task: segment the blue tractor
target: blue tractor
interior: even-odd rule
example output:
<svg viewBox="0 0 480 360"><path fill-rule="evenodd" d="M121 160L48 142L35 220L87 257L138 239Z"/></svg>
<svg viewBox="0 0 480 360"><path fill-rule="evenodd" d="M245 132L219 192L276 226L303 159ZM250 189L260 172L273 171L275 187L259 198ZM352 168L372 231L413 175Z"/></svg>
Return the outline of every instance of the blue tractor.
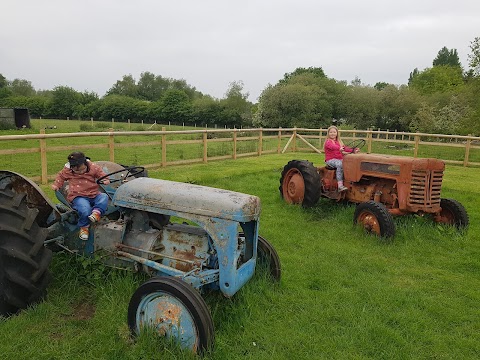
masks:
<svg viewBox="0 0 480 360"><path fill-rule="evenodd" d="M77 215L65 198L67 184L55 194L61 203L54 205L35 183L20 174L9 171L0 171L0 315L8 316L44 299L50 278L48 268L52 258L52 250L60 249L76 255L89 256L100 254L107 265L148 273L151 277L132 294L128 309L128 324L132 333L137 336L144 327L151 327L159 334L195 353L201 353L214 345L214 326L210 312L201 294L207 290L218 290L230 298L253 276L259 261L264 261L274 281L280 281L281 269L279 257L271 244L259 235L260 201L258 197L235 192L191 184L148 178L143 167L127 167L107 161L99 163L110 180L110 185L99 184L110 199L106 214L99 222L92 224L88 241L83 241L78 238Z"/></svg>

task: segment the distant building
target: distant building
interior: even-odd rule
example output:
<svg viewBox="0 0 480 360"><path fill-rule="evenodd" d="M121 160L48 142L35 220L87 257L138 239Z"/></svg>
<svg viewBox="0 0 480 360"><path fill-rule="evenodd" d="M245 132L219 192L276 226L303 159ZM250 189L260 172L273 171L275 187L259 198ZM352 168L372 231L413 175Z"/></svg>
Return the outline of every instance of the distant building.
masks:
<svg viewBox="0 0 480 360"><path fill-rule="evenodd" d="M30 117L28 108L0 108L0 129L31 128L30 121Z"/></svg>

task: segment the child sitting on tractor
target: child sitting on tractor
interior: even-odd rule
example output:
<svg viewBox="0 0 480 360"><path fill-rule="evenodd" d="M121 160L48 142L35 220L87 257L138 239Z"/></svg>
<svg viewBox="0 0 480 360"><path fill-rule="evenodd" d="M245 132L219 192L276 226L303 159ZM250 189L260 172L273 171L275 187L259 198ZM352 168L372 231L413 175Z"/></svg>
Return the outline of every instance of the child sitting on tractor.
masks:
<svg viewBox="0 0 480 360"><path fill-rule="evenodd" d="M338 185L338 191L340 192L348 190L343 183L343 153L356 153L360 150L357 148L352 148L345 146L343 142L340 138L340 135L337 127L333 125L327 129L327 139L324 144L325 162L328 165L336 169L336 177Z"/></svg>
<svg viewBox="0 0 480 360"><path fill-rule="evenodd" d="M108 195L100 192L96 180L106 175L100 166L92 162L81 152L73 152L68 157L68 161L63 169L58 173L54 182L51 187L55 191L59 190L63 185L65 181L69 181L67 200L71 203L73 208L77 211L79 216L78 225L80 227L79 238L84 241L88 240L90 222L97 222L105 212L108 204ZM109 183L108 177L103 180L104 185Z"/></svg>

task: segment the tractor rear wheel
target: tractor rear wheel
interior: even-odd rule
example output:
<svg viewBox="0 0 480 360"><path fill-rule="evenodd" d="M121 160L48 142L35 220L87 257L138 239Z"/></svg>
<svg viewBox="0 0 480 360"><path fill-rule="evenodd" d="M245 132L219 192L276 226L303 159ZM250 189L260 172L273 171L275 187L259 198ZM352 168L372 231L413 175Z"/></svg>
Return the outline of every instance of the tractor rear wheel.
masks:
<svg viewBox="0 0 480 360"><path fill-rule="evenodd" d="M44 247L44 241L47 235L47 229L41 228L35 221L39 213L38 209L28 208L26 194L18 194L7 187L0 190L0 315L5 316L12 315L34 303L41 301L46 294L46 289L50 279L48 268L52 258L52 252Z"/></svg>
<svg viewBox="0 0 480 360"><path fill-rule="evenodd" d="M195 353L202 353L213 346L214 340L214 327L210 312L205 302L198 292L188 284L181 280L173 277L157 277L149 280L143 284L136 290L131 298L128 309L128 325L133 335L139 335L142 329L150 327L158 334L177 344L184 349L188 349Z"/></svg>
<svg viewBox="0 0 480 360"><path fill-rule="evenodd" d="M283 199L290 204L302 204L302 206L306 208L314 206L319 200L321 193L321 180L316 168L315 168L311 162L303 160L291 160L285 166L281 175L279 191Z"/></svg>
<svg viewBox="0 0 480 360"><path fill-rule="evenodd" d="M434 217L434 221L451 225L461 229L468 227L469 223L469 217L466 210L462 204L456 200L452 199L446 199L442 198L440 202L441 212Z"/></svg>
<svg viewBox="0 0 480 360"><path fill-rule="evenodd" d="M392 216L384 205L380 203L372 201L368 201L357 205L354 215L354 224L358 224L362 226L366 232L375 234L376 235L385 238L393 237L395 234L395 225Z"/></svg>

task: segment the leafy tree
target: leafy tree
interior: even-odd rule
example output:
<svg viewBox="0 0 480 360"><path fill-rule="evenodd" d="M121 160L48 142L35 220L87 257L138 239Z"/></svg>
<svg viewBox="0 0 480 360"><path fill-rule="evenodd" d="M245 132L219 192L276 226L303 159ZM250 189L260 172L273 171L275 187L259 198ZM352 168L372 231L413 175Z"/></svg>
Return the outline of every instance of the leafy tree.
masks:
<svg viewBox="0 0 480 360"><path fill-rule="evenodd" d="M80 94L80 103L83 105L93 102L97 101L99 99L98 95L94 92L89 92L85 91L81 93Z"/></svg>
<svg viewBox="0 0 480 360"><path fill-rule="evenodd" d="M333 110L333 106L327 99L327 94L325 89L314 85L306 86L300 83L293 83L286 85L281 85L280 83L275 86L269 86L262 92L253 124L257 126L276 127L310 127L315 128L331 122Z"/></svg>
<svg viewBox="0 0 480 360"><path fill-rule="evenodd" d="M189 97L184 91L180 90L172 89L168 89L164 94L157 109L157 115L159 115L162 120L166 121L170 121L178 123L188 122L190 119L192 113L192 109Z"/></svg>
<svg viewBox="0 0 480 360"><path fill-rule="evenodd" d="M12 92L12 94L22 96L32 96L36 94L36 92L30 81L25 80L21 79L14 79L8 86Z"/></svg>
<svg viewBox="0 0 480 360"><path fill-rule="evenodd" d="M433 66L446 66L461 67L461 64L459 59L458 54L456 49L449 50L447 47L443 47L438 53L436 57L433 61Z"/></svg>
<svg viewBox="0 0 480 360"><path fill-rule="evenodd" d="M342 102L343 104L346 122L356 128L363 129L379 126L378 121L381 103L381 96L377 89L369 86L349 86Z"/></svg>
<svg viewBox="0 0 480 360"><path fill-rule="evenodd" d="M351 85L355 87L358 87L362 86L362 82L360 78L357 75L354 80L351 81Z"/></svg>
<svg viewBox="0 0 480 360"><path fill-rule="evenodd" d="M169 79L158 76L152 73L148 72L142 72L137 86L138 88L138 96L142 99L151 101L155 101L159 100L164 92L170 87L170 83Z"/></svg>
<svg viewBox="0 0 480 360"><path fill-rule="evenodd" d="M299 75L306 74L312 74L316 77L325 78L326 76L322 68L320 67L311 67L307 68L299 67L300 68L296 68L293 72L289 73L285 73L283 79L278 82L281 83L288 83L290 79Z"/></svg>
<svg viewBox="0 0 480 360"><path fill-rule="evenodd" d="M470 47L471 52L468 56L469 65L471 72L473 76L478 77L480 76L480 37L475 37L475 39L471 42Z"/></svg>
<svg viewBox="0 0 480 360"><path fill-rule="evenodd" d="M374 86L374 88L380 91L382 90L386 87L390 85L391 84L389 84L385 82L377 82Z"/></svg>
<svg viewBox="0 0 480 360"><path fill-rule="evenodd" d="M65 86L58 86L53 89L51 102L48 106L48 115L58 118L62 118L73 117L75 114L75 109L77 105L81 104L82 98L81 94L76 91L72 88Z"/></svg>
<svg viewBox="0 0 480 360"><path fill-rule="evenodd" d="M377 126L383 129L396 129L402 131L408 131L410 123L412 120L414 114L418 111L422 99L417 92L410 89L406 86L402 86L398 87L394 85L388 85L379 92L380 97L379 112L377 119Z"/></svg>
<svg viewBox="0 0 480 360"><path fill-rule="evenodd" d="M223 117L224 113L224 108L217 99L216 100L209 96L204 96L194 99L192 103L192 113L191 122L195 123L212 125L215 124L222 124L226 122Z"/></svg>
<svg viewBox="0 0 480 360"><path fill-rule="evenodd" d="M134 98L138 96L138 89L136 83L136 81L131 74L123 76L122 80L118 80L107 92L107 95L120 95L132 97Z"/></svg>
<svg viewBox="0 0 480 360"><path fill-rule="evenodd" d="M415 132L427 132L425 133L433 132L435 125L435 111L434 107L429 105L423 102L418 110L415 114L411 123L410 124L410 131Z"/></svg>
<svg viewBox="0 0 480 360"><path fill-rule="evenodd" d="M8 81L1 73L0 76L0 89L6 87L7 87L8 83Z"/></svg>
<svg viewBox="0 0 480 360"><path fill-rule="evenodd" d="M414 79L419 73L419 72L418 68L416 68L410 73L409 77L408 82L409 87L411 85Z"/></svg>
<svg viewBox="0 0 480 360"><path fill-rule="evenodd" d="M456 67L441 65L428 68L414 76L409 86L423 94L433 94L437 92L446 92L459 90L464 85L462 70L460 67Z"/></svg>
<svg viewBox="0 0 480 360"><path fill-rule="evenodd" d="M243 81L235 81L230 83L228 88L225 94L225 98L220 101L220 104L223 109L223 113L225 117L223 123L230 126L237 126L251 124L251 104L248 100L249 92L243 92L244 86Z"/></svg>

